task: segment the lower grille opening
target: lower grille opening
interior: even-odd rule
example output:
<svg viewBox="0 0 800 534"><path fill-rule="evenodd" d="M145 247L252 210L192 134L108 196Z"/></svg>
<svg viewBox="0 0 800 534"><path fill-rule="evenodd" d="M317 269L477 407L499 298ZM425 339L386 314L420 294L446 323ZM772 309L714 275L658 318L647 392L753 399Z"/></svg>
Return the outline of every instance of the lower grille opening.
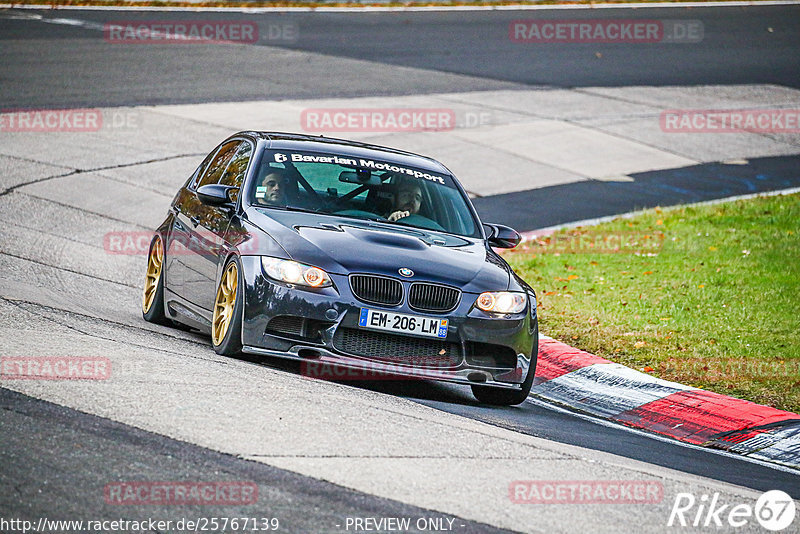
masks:
<svg viewBox="0 0 800 534"><path fill-rule="evenodd" d="M303 317L291 316L276 316L269 321L265 333L306 341L318 343L322 343L321 332L329 327L334 323L307 319Z"/></svg>
<svg viewBox="0 0 800 534"><path fill-rule="evenodd" d="M376 360L384 361L417 367L454 367L462 363L462 356L459 344L435 339L427 339L349 328L338 328L333 341L335 348L344 353Z"/></svg>
<svg viewBox="0 0 800 534"><path fill-rule="evenodd" d="M466 347L467 353L466 358L468 364L482 367L501 368L515 368L517 364L517 353L510 347L493 344L474 342L467 342Z"/></svg>
<svg viewBox="0 0 800 534"><path fill-rule="evenodd" d="M266 329L278 333L301 336L305 326L305 318L292 316L276 316L270 320Z"/></svg>

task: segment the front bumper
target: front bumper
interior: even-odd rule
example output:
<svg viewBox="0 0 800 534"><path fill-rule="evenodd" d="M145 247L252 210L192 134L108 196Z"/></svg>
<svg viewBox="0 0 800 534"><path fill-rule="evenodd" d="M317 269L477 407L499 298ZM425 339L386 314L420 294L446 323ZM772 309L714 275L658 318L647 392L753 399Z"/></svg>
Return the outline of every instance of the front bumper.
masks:
<svg viewBox="0 0 800 534"><path fill-rule="evenodd" d="M242 330L243 351L253 353L302 361L301 372L310 376L368 380L395 377L426 379L472 385L482 385L519 390L531 365L531 355L537 346L535 303L534 297L529 294L529 309L522 313L510 316L493 317L474 307L476 295L464 293L456 309L444 314L421 313L408 307L406 303L391 308L362 303L352 294L347 276L330 274L334 287L306 290L275 282L263 275L259 256L243 256L242 261L245 286L244 291L245 303ZM363 307L419 316L448 319L447 337L440 340L366 330L358 327L358 318ZM382 339L393 342L392 346L415 347L417 343L429 353L423 355L410 348L407 355L395 352L390 358L381 353L343 348L342 337L345 333L354 336L366 335L380 347ZM277 332L272 325L279 319L295 318L298 326ZM430 355L432 343L441 343L441 352ZM355 371L332 373L328 367L336 367ZM437 361L436 356L447 352L446 356Z"/></svg>

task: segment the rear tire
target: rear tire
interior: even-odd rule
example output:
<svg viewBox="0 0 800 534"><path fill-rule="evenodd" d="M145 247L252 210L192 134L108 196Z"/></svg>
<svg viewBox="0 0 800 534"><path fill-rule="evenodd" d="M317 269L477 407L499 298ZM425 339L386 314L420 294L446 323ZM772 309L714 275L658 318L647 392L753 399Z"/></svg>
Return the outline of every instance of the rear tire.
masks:
<svg viewBox="0 0 800 534"><path fill-rule="evenodd" d="M471 387L473 394L480 403L499 406L511 406L520 404L526 400L530 393L535 375L538 357L538 321L533 334L534 340L528 373L524 381L520 390L513 390L486 386L472 385Z"/></svg>
<svg viewBox="0 0 800 534"><path fill-rule="evenodd" d="M243 308L243 289L241 267L238 257L235 256L226 263L219 283L215 300L212 321L212 344L216 353L228 356L234 356L240 354L242 349L241 337Z"/></svg>
<svg viewBox="0 0 800 534"><path fill-rule="evenodd" d="M144 319L149 322L161 325L172 326L172 321L166 317L164 306L164 271L163 267L166 259L164 246L161 236L157 234L151 242L148 257L148 261L145 282L143 290L142 313Z"/></svg>

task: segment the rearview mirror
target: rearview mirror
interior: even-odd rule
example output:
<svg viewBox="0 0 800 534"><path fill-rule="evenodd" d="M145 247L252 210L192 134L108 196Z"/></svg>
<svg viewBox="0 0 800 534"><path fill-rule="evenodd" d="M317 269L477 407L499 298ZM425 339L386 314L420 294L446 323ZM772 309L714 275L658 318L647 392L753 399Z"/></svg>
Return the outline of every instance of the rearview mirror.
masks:
<svg viewBox="0 0 800 534"><path fill-rule="evenodd" d="M234 204L229 197L229 192L237 187L217 184L211 184L198 187L196 194L197 198L205 205L216 207L233 208Z"/></svg>
<svg viewBox="0 0 800 534"><path fill-rule="evenodd" d="M510 249L515 247L520 243L522 239L519 233L510 227L498 224L484 224L487 230L487 241L490 246L496 248L505 248Z"/></svg>
<svg viewBox="0 0 800 534"><path fill-rule="evenodd" d="M372 175L370 171L365 169L359 169L352 171L342 171L339 176L339 181L356 184L372 186L380 186L382 182L381 178L376 175Z"/></svg>

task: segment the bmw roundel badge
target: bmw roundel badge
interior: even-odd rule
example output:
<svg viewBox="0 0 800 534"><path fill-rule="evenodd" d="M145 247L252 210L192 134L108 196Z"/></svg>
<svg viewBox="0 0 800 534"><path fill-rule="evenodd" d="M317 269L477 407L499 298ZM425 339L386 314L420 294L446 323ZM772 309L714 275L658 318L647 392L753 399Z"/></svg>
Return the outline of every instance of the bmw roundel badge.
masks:
<svg viewBox="0 0 800 534"><path fill-rule="evenodd" d="M415 274L414 273L411 269L403 267L398 270L399 274L405 277L411 277Z"/></svg>

